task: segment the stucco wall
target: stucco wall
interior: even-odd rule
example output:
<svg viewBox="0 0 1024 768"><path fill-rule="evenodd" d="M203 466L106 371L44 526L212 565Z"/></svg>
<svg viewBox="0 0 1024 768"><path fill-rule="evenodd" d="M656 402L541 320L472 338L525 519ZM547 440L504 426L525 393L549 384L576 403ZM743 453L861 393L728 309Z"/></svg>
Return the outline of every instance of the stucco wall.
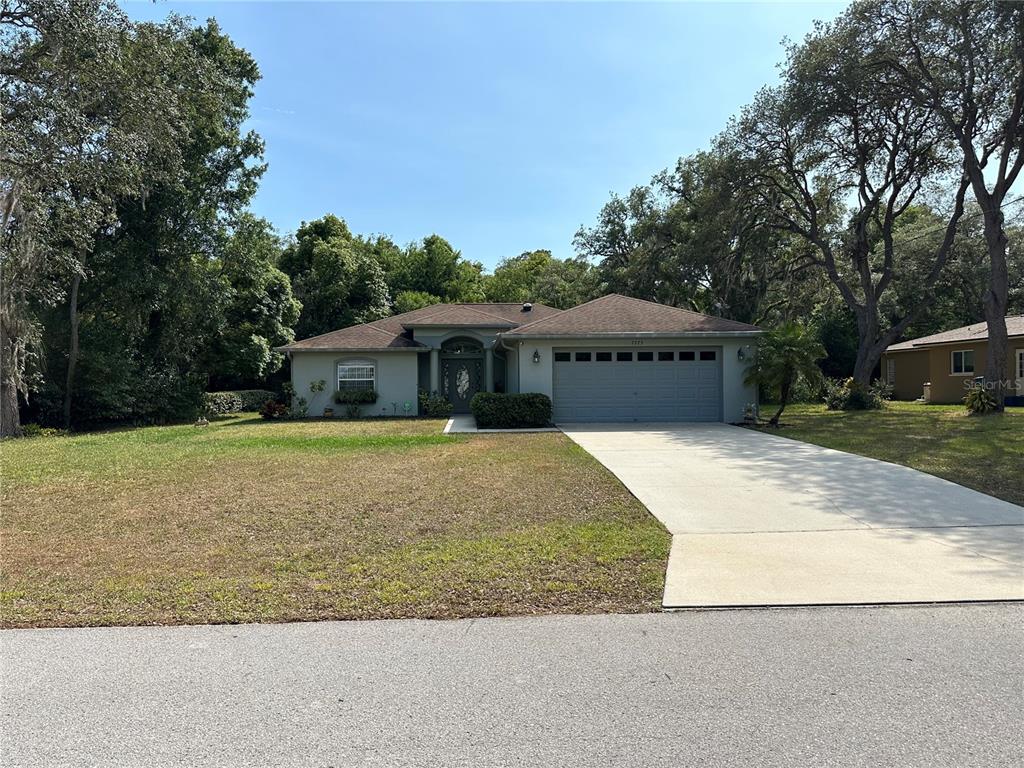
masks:
<svg viewBox="0 0 1024 768"><path fill-rule="evenodd" d="M334 352L293 352L291 361L292 381L297 397L305 397L309 403L309 416L320 417L325 407L333 407L337 415L344 415L345 407L334 403L333 396L337 388L337 363L346 360L372 360L376 365L376 389L379 394L377 403L360 407L361 415L392 415L395 411L392 404L397 402L397 415L405 415L404 402L412 404L410 415L417 415L418 354L414 352L397 352L345 354ZM321 379L327 381L323 393L310 393L310 384Z"/></svg>
<svg viewBox="0 0 1024 768"><path fill-rule="evenodd" d="M883 358L883 373L886 369L885 360L891 357L896 361L896 380L895 395L897 399L911 400L921 396L924 381L931 381L930 402L952 404L961 402L968 386L976 376L984 375L987 352L987 341L967 344L953 344L906 352L887 353ZM953 375L951 368L951 352L962 350L973 350L975 372L968 375ZM1004 379L1015 382L1016 349L1024 346L1022 340L1010 339L1008 347L1008 357ZM1024 394L1024 382L1018 382L1018 391Z"/></svg>
<svg viewBox="0 0 1024 768"><path fill-rule="evenodd" d="M744 384L747 367L751 364L756 343L755 338L736 338L679 337L645 340L644 346L659 348L679 346L718 347L722 351L723 417L724 422L737 422L742 420L746 403L757 403L757 387ZM577 340L548 340L523 342L518 348L518 392L538 392L553 396L553 348L619 347L642 348L633 345L631 339L583 339ZM738 350L744 348L745 360L739 361ZM534 351L540 354L539 362L533 362Z"/></svg>

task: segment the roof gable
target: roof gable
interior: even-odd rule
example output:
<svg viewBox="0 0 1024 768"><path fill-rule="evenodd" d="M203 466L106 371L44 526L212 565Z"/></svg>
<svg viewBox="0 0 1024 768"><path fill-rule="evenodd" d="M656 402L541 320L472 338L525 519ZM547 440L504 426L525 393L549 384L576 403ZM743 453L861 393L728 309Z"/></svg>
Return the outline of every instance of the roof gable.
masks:
<svg viewBox="0 0 1024 768"><path fill-rule="evenodd" d="M609 294L552 316L522 326L504 335L514 337L621 335L638 334L702 334L755 333L761 330L756 326L617 294Z"/></svg>

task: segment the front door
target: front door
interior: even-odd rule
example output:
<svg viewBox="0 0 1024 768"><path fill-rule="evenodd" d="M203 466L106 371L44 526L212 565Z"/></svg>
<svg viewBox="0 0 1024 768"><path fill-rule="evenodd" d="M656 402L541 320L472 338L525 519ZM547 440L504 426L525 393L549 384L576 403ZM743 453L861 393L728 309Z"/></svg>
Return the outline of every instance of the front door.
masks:
<svg viewBox="0 0 1024 768"><path fill-rule="evenodd" d="M473 396L482 389L483 375L483 361L481 357L469 357L461 355L456 357L442 357L441 364L441 389L445 396L452 405L455 413L470 413L470 402Z"/></svg>

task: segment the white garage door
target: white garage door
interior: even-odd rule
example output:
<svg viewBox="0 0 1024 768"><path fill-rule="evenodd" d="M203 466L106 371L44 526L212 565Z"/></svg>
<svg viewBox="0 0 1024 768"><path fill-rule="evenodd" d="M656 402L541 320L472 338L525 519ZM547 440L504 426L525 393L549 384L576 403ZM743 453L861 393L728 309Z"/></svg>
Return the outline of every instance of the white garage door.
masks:
<svg viewBox="0 0 1024 768"><path fill-rule="evenodd" d="M686 348L639 349L555 349L554 354L554 421L562 422L720 421L722 417L722 381L720 348Z"/></svg>

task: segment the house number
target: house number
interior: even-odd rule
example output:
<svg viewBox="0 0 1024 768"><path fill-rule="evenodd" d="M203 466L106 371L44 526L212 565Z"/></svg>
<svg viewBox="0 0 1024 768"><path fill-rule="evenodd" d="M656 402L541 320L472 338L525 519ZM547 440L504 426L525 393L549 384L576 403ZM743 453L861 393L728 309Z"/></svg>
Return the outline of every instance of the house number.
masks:
<svg viewBox="0 0 1024 768"><path fill-rule="evenodd" d="M635 339L631 341L632 346L642 346L644 343L644 341L640 339Z"/></svg>

